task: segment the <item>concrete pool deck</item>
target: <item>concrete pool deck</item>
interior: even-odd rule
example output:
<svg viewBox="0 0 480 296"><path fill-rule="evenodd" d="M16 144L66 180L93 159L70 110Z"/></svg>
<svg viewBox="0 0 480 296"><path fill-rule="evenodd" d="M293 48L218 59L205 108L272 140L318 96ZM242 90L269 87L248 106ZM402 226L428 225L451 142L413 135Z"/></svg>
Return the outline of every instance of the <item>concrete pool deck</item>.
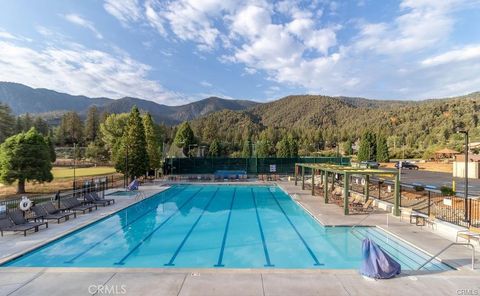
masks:
<svg viewBox="0 0 480 296"><path fill-rule="evenodd" d="M174 269L92 268L0 268L0 295L124 295L367 295L399 295L410 294L433 295L480 295L480 272L469 269L471 252L466 247L454 247L440 257L447 263L460 269L438 273L413 272L405 273L395 279L376 281L366 280L355 270L337 270L233 269ZM374 214L365 219L363 215L344 216L340 207L330 204L324 204L321 197L312 197L308 190L301 191L300 186L295 187L292 182L278 182L279 185L316 218L325 225L354 225L364 219L362 225L377 225L428 252L433 254L452 241L448 237L426 228L419 228L390 215L383 213ZM116 204L77 218L66 223L52 224L51 228L27 236L7 234L4 238L0 238L0 260L31 249L67 232L74 230L134 203L135 199L122 197L117 199ZM166 188L159 186L143 186L142 190L147 196ZM260 182L247 184L266 184Z"/></svg>

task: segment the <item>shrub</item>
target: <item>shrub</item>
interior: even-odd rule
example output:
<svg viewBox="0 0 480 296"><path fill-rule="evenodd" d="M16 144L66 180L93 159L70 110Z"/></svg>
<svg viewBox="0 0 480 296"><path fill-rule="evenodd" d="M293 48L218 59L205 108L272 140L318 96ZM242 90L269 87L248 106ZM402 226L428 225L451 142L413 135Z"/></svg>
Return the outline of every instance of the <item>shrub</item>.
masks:
<svg viewBox="0 0 480 296"><path fill-rule="evenodd" d="M455 195L455 191L451 188L446 186L442 186L441 189L440 189L443 196L451 196Z"/></svg>
<svg viewBox="0 0 480 296"><path fill-rule="evenodd" d="M414 186L414 190L418 192L423 191L426 189L422 186L416 185Z"/></svg>

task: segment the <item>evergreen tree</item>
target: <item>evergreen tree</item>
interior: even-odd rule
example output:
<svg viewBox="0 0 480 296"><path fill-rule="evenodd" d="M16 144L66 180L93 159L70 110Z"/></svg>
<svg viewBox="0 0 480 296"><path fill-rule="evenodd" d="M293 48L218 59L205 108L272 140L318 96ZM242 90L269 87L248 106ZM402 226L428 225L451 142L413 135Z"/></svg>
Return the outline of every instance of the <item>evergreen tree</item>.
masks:
<svg viewBox="0 0 480 296"><path fill-rule="evenodd" d="M98 137L99 136L100 120L97 107L93 106L88 109L87 117L85 125L85 139L87 142L91 142L95 141Z"/></svg>
<svg viewBox="0 0 480 296"><path fill-rule="evenodd" d="M25 183L29 181L44 182L49 182L53 180L53 176L51 172L52 167L50 155L50 150L42 135L33 128L27 132L23 132L8 138L0 147L0 181L7 184L11 184L18 180L17 193L25 193Z"/></svg>
<svg viewBox="0 0 480 296"><path fill-rule="evenodd" d="M86 157L96 162L101 162L103 163L108 161L110 156L108 149L107 149L105 144L99 139L95 141L90 143L86 148L85 153L85 157Z"/></svg>
<svg viewBox="0 0 480 296"><path fill-rule="evenodd" d="M241 155L245 158L249 158L252 157L253 153L252 152L252 144L250 139L244 141Z"/></svg>
<svg viewBox="0 0 480 296"><path fill-rule="evenodd" d="M363 133L363 134L360 141L360 145L357 157L358 160L361 161L375 160L376 158L376 141L375 136L372 132L368 131L367 131Z"/></svg>
<svg viewBox="0 0 480 296"><path fill-rule="evenodd" d="M38 116L38 117L35 118L33 122L33 128L34 126L36 130L44 136L47 136L49 133L49 128L48 124L45 120Z"/></svg>
<svg viewBox="0 0 480 296"><path fill-rule="evenodd" d="M217 157L221 155L221 149L220 142L216 139L214 139L210 145L209 150L209 155L213 157Z"/></svg>
<svg viewBox="0 0 480 296"><path fill-rule="evenodd" d="M118 149L122 152L118 154L116 158L116 169L121 172L126 172L130 180L145 174L149 167L149 160L147 150L147 145L145 137L145 131L142 119L138 109L135 105L129 114L127 126L121 142L117 143L122 146ZM128 167L124 168L126 164Z"/></svg>
<svg viewBox="0 0 480 296"><path fill-rule="evenodd" d="M377 135L377 139L376 156L376 160L379 162L388 162L389 160L389 153L388 149L387 140L385 136L381 135Z"/></svg>
<svg viewBox="0 0 480 296"><path fill-rule="evenodd" d="M127 127L129 114L125 113L121 114L112 114L106 117L105 121L100 125L101 140L105 143L105 148L109 151L111 160L117 163L118 154L122 154L118 151L122 146L120 143L123 136Z"/></svg>
<svg viewBox="0 0 480 296"><path fill-rule="evenodd" d="M49 152L50 160L52 163L56 161L56 155L55 148L54 144L51 139L50 136L46 136L45 139L45 141L49 149Z"/></svg>
<svg viewBox="0 0 480 296"><path fill-rule="evenodd" d="M195 140L193 131L190 126L188 122L183 122L179 127L175 136L174 143L178 148L182 148L183 150L184 155L189 155L189 146L193 144Z"/></svg>
<svg viewBox="0 0 480 296"><path fill-rule="evenodd" d="M289 134L287 138L288 145L289 149L289 157L298 157L298 143L296 138L291 134Z"/></svg>
<svg viewBox="0 0 480 296"><path fill-rule="evenodd" d="M8 106L4 104L0 103L0 143L4 142L3 141L14 133L14 129L12 127L12 123L13 123L15 119L9 106Z"/></svg>
<svg viewBox="0 0 480 296"><path fill-rule="evenodd" d="M277 143L276 148L276 156L282 158L290 157L290 149L289 142L287 138L288 137L285 137Z"/></svg>
<svg viewBox="0 0 480 296"><path fill-rule="evenodd" d="M274 155L275 155L273 143L269 140L269 136L266 132L262 132L259 139L256 143L256 151L257 157L268 157Z"/></svg>
<svg viewBox="0 0 480 296"><path fill-rule="evenodd" d="M143 116L143 122L145 130L145 137L147 146L147 150L149 161L149 169L156 169L160 168L161 162L161 141L155 128L155 124L154 123L151 115L148 113Z"/></svg>
<svg viewBox="0 0 480 296"><path fill-rule="evenodd" d="M345 142L344 143L343 148L345 155L347 155L348 156L353 155L352 141L349 139Z"/></svg>
<svg viewBox="0 0 480 296"><path fill-rule="evenodd" d="M76 112L68 112L63 115L60 125L57 131L57 138L60 144L73 145L74 143L79 144L83 143L83 130L84 132L83 124L79 116Z"/></svg>

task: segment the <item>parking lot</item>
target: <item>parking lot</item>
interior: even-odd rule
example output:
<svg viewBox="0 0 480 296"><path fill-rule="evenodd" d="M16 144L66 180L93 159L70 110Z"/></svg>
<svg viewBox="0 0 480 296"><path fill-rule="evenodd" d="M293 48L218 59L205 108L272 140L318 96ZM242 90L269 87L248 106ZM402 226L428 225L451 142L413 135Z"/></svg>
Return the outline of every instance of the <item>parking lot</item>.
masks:
<svg viewBox="0 0 480 296"><path fill-rule="evenodd" d="M418 170L402 170L401 179L401 183L407 183L411 184L416 183L426 186L428 185L436 187L438 190L442 186L452 187L452 173L447 173L437 172ZM469 196L480 197L480 179L469 179L469 184L468 188ZM465 186L463 178L454 178L456 183L456 190L459 195L463 194Z"/></svg>

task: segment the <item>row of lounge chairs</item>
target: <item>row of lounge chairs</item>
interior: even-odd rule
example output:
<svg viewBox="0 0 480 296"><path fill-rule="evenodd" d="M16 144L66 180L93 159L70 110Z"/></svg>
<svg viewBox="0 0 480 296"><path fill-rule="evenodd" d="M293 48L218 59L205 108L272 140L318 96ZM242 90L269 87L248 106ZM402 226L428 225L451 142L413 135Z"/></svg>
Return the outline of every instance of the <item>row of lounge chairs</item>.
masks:
<svg viewBox="0 0 480 296"><path fill-rule="evenodd" d="M23 212L17 209L9 210L5 217L0 217L0 232L2 237L4 232L23 232L25 237L28 231L33 230L36 232L43 226L48 229L48 221L52 220L57 222L70 220L71 217L76 218L78 213L87 213L97 209L99 205L106 206L114 203L115 199L103 199L95 192L85 194L84 201L81 201L74 197L61 199L60 202L61 206L58 208L51 202L47 202L35 205L31 208L33 216L25 218Z"/></svg>

